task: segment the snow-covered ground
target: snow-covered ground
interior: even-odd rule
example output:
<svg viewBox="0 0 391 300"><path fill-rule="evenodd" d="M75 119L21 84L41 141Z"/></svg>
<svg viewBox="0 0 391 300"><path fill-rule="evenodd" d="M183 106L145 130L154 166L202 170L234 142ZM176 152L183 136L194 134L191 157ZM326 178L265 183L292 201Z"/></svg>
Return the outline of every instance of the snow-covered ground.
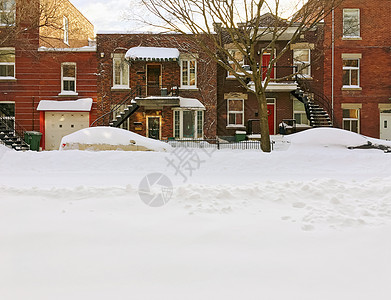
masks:
<svg viewBox="0 0 391 300"><path fill-rule="evenodd" d="M269 154L253 151L199 149L195 151L177 148L170 152L79 151L23 152L7 151L0 144L0 300L93 299L210 299L321 300L325 299L386 300L391 299L391 154L378 150L349 150L345 147L366 144L366 137L331 129L312 130L278 140L275 151ZM157 208L146 205L140 190L148 175L158 173L173 183L167 194L156 184L149 190L152 195L161 193L169 203Z"/></svg>

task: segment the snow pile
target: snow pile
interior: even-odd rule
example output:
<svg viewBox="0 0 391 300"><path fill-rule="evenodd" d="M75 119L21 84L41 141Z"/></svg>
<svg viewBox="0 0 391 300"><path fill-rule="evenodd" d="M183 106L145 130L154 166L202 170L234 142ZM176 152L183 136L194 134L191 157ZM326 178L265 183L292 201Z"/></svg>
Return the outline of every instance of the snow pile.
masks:
<svg viewBox="0 0 391 300"><path fill-rule="evenodd" d="M204 299L329 300L386 300L391 299L391 238L391 154L371 149L349 150L346 146L361 144L359 136L338 130L316 129L289 137L299 146L269 153L251 151L175 148L172 152L80 151L9 151L0 146L6 155L0 162L0 299L84 300L129 299L155 300L164 298L194 300ZM169 202L161 208L152 208L144 204L139 191L142 180L157 171L171 179L173 192ZM108 137L102 137L105 128L90 128L87 134L80 135L75 142L99 142L103 139L113 142L129 142L129 133L136 143L136 135L128 132L122 139L121 130L108 128ZM149 180L150 191L154 194L166 194L168 187ZM94 130L100 131L99 140Z"/></svg>
<svg viewBox="0 0 391 300"><path fill-rule="evenodd" d="M313 147L314 146L328 147L330 146L351 147L355 147L364 145L368 143L368 139L365 137L356 133L340 129L334 128L328 128L325 127L321 128L316 128L310 129L297 133L290 135L285 136L285 139L289 141L293 145L301 145Z"/></svg>
<svg viewBox="0 0 391 300"><path fill-rule="evenodd" d="M6 152L11 151L13 150L4 145L0 143L0 159Z"/></svg>
<svg viewBox="0 0 391 300"><path fill-rule="evenodd" d="M60 150L90 150L94 151L105 150L143 151L171 151L171 146L166 143L156 140L148 138L124 129L109 127L90 127L75 132L63 137L61 141Z"/></svg>

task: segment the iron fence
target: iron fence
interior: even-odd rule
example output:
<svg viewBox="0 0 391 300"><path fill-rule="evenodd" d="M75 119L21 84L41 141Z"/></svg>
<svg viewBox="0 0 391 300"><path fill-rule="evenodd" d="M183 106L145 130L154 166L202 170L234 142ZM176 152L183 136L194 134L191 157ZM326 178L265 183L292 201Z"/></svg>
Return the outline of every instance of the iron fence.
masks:
<svg viewBox="0 0 391 300"><path fill-rule="evenodd" d="M237 150L261 150L261 145L260 141L252 140L248 140L236 142L231 142L217 138L218 139L173 139L163 140L175 148L188 148L203 149L201 148L208 149L215 149L220 150L224 149ZM271 141L271 147L273 151L274 141Z"/></svg>

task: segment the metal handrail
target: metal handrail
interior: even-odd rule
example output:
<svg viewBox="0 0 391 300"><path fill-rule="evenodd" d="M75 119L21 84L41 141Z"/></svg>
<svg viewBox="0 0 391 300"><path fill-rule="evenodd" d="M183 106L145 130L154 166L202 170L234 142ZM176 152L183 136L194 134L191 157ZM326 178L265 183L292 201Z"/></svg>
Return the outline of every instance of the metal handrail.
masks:
<svg viewBox="0 0 391 300"><path fill-rule="evenodd" d="M107 116L112 114L118 111L123 105L127 104L129 100L133 100L135 98L136 94L136 93L140 94L140 92L138 88L131 90L130 94L125 97L125 99L118 104L117 104L108 112L107 112L95 120L90 124L90 127L92 127L100 120L101 120ZM109 120L106 125L109 125L110 119Z"/></svg>
<svg viewBox="0 0 391 300"><path fill-rule="evenodd" d="M9 112L0 106L0 113L1 111L0 117L0 121L3 126L5 126L8 131L12 131L16 137L20 138L20 140L24 141L24 134L27 130L21 125L16 121L14 116L9 114ZM10 126L9 122L9 118L13 118L12 123Z"/></svg>

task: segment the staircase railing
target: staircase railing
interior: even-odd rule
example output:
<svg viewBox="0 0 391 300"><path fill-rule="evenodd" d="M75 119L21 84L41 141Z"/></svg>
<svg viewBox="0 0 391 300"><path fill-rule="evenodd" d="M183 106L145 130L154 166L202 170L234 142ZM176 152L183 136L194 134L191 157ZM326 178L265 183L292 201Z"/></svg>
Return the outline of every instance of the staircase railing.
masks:
<svg viewBox="0 0 391 300"><path fill-rule="evenodd" d="M301 78L297 77L296 79L299 86L304 92L314 95L309 99L314 102L313 103L318 105L324 109L327 112L331 119L334 128L335 127L340 127L335 117L331 102L331 101L327 96L322 93L319 93L315 91L310 86L305 78Z"/></svg>
<svg viewBox="0 0 391 300"><path fill-rule="evenodd" d="M0 124L5 127L7 131L12 131L15 137L19 138L22 144L28 145L24 140L24 132L26 132L26 129L16 121L14 116L10 114L10 112L0 106Z"/></svg>
<svg viewBox="0 0 391 300"><path fill-rule="evenodd" d="M123 107L123 106L131 104L131 102L136 96L140 95L140 91L141 92L139 87L135 88L136 89L131 90L130 94L126 95L126 97L120 103L116 104L115 105L112 109L101 116L94 121L90 124L90 127L102 125L105 126L109 126L109 124L112 120L113 119L113 115L116 115Z"/></svg>

